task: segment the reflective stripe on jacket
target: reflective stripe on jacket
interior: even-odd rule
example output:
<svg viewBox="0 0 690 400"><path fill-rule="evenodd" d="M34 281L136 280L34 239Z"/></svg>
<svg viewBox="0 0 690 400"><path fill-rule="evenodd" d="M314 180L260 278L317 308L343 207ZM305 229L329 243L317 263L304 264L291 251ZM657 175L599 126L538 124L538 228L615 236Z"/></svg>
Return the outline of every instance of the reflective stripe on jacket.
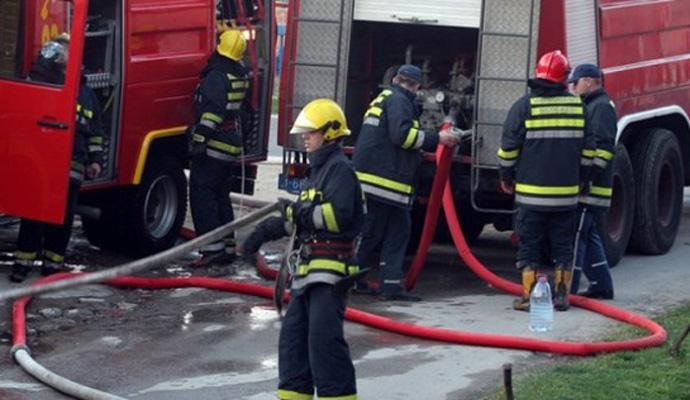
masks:
<svg viewBox="0 0 690 400"><path fill-rule="evenodd" d="M617 116L614 104L603 89L599 89L583 97L588 116L592 129L595 144L595 148L592 160L592 179L588 191L580 197L580 202L597 211L605 211L610 207L612 194L613 166L612 160L615 154L615 141L617 133Z"/></svg>
<svg viewBox="0 0 690 400"><path fill-rule="evenodd" d="M229 162L236 160L242 154L242 139L239 127L239 113L249 88L248 74L246 68L237 62L214 53L211 57L207 66L201 74L201 80L195 97L197 117L197 123L192 131L192 141L200 143L206 143L206 155L219 160Z"/></svg>
<svg viewBox="0 0 690 400"><path fill-rule="evenodd" d="M426 132L421 129L418 118L420 112L414 102L415 94L397 85L393 85L390 89L383 90L370 104L364 116L363 124L356 143L353 160L363 191L369 198L403 208L411 208L414 198L417 170L421 162L422 150L433 151L439 142L438 132Z"/></svg>
<svg viewBox="0 0 690 400"><path fill-rule="evenodd" d="M517 101L511 109L505 123L500 147L497 154L503 180L515 182L515 201L523 206L546 211L554 211L574 208L577 204L580 185L581 172L589 169L594 154L589 127L585 117L585 111L580 98L567 93L564 86L549 83L539 80L531 80L532 92Z"/></svg>
<svg viewBox="0 0 690 400"><path fill-rule="evenodd" d="M307 248L311 243L318 242L320 250L329 250L328 243L333 242L333 251L311 252L303 252L292 282L292 290L300 290L315 282L334 284L343 277L359 271L351 248L347 251L336 251L342 248L344 243L353 241L360 232L364 218L364 201L360 186L350 161L343 153L340 145L326 142L325 146L314 152L309 154L310 168L310 175L294 205L285 211L289 222L297 223L300 243Z"/></svg>
<svg viewBox="0 0 690 400"><path fill-rule="evenodd" d="M82 81L79 92L76 108L76 125L73 149L71 177L80 181L83 179L84 165L95 163L103 165L104 143L102 120L102 113L99 100L95 92Z"/></svg>

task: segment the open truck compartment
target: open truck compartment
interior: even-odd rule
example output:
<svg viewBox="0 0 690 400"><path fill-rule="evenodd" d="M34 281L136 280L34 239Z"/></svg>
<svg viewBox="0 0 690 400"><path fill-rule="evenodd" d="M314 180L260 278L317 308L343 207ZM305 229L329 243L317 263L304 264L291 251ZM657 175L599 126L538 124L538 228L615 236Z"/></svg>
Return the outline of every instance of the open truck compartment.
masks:
<svg viewBox="0 0 690 400"><path fill-rule="evenodd" d="M345 110L350 126L355 135L359 132L364 114L370 101L381 90L389 85L399 66L406 63L411 63L421 67L423 74L422 90L418 94L417 102L423 111L420 117L420 124L424 130L433 131L438 129L453 105L457 110L456 125L466 130L471 127L473 108L475 66L476 62L478 29L470 28L360 21L353 21L350 44L347 91Z"/></svg>

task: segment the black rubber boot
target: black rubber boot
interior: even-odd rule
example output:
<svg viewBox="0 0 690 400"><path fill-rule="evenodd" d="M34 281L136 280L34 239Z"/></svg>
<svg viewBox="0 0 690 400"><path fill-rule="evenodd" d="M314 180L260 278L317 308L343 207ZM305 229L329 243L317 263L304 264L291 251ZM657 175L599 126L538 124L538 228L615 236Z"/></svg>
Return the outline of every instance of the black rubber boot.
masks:
<svg viewBox="0 0 690 400"><path fill-rule="evenodd" d="M235 254L231 254L224 251L219 251L217 252L207 253L203 253L200 257L190 263L188 267L195 268L207 267L221 265L226 265L230 264L238 258Z"/></svg>
<svg viewBox="0 0 690 400"><path fill-rule="evenodd" d="M611 300L614 298L614 294L613 290L598 289L590 286L586 291L579 293L579 295L584 297L596 299L600 299Z"/></svg>
<svg viewBox="0 0 690 400"><path fill-rule="evenodd" d="M44 260L43 264L41 267L41 275L44 276L48 276L56 273L63 272L65 271L64 264L65 263L58 263L45 260Z"/></svg>
<svg viewBox="0 0 690 400"><path fill-rule="evenodd" d="M421 298L410 293L403 287L399 285L395 285L383 284L378 297L383 301L399 301L418 302L422 300Z"/></svg>
<svg viewBox="0 0 690 400"><path fill-rule="evenodd" d="M9 279L11 282L20 283L24 281L27 277L31 270L31 267L22 264L17 262L15 262L12 267L11 274L10 272Z"/></svg>
<svg viewBox="0 0 690 400"><path fill-rule="evenodd" d="M572 269L567 266L557 265L555 269L555 284L554 309L558 311L567 311L570 306L568 295L570 291Z"/></svg>

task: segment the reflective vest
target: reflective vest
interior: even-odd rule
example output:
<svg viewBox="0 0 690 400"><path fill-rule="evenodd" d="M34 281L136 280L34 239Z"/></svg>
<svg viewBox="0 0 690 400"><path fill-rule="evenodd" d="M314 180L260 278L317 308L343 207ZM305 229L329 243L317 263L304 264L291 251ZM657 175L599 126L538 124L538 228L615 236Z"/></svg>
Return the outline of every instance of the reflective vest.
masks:
<svg viewBox="0 0 690 400"><path fill-rule="evenodd" d="M592 159L593 178L588 189L581 197L579 202L594 210L605 211L610 207L612 194L613 168L613 160L615 153L615 140L617 132L617 116L614 104L603 89L599 89L583 97L585 103L589 120L591 122L595 145L594 155Z"/></svg>
<svg viewBox="0 0 690 400"><path fill-rule="evenodd" d="M242 139L239 122L239 113L249 88L249 82L246 71L239 63L215 54L211 59L196 93L195 99L197 107L198 121L192 132L192 142L206 144L205 151L207 156L226 162L231 162L237 159L242 153Z"/></svg>
<svg viewBox="0 0 690 400"><path fill-rule="evenodd" d="M372 199L395 206L408 209L412 207L415 192L414 187L417 170L421 162L422 150L433 151L438 144L439 138L437 132L425 132L420 127L417 108L414 102L414 94L394 84L391 89L383 90L370 104L364 116L363 124L354 151L353 160L362 189L368 199Z"/></svg>
<svg viewBox="0 0 690 400"><path fill-rule="evenodd" d="M359 233L363 224L364 214L364 203L361 190L350 162L337 144L330 144L309 155L311 170L310 175L294 205L285 211L288 222L297 224L301 246L300 258L295 270L291 287L293 291L302 289L315 282L334 284L344 277L360 271L354 256L352 243Z"/></svg>
<svg viewBox="0 0 690 400"><path fill-rule="evenodd" d="M515 201L525 207L554 211L574 208L578 201L581 167L589 168L595 151L586 145L585 134L586 128L584 107L580 98L563 93L556 96L538 96L530 95L518 101L509 114L509 119L524 112L525 116L519 124L512 124L507 120L498 154L499 163L502 168L515 169ZM521 107L526 108L520 112Z"/></svg>

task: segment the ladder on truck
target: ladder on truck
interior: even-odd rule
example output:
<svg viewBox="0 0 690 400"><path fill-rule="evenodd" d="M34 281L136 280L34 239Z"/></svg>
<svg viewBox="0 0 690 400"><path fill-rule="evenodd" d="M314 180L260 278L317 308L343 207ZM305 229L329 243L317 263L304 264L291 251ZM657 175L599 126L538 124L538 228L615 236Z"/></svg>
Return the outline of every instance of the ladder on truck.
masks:
<svg viewBox="0 0 690 400"><path fill-rule="evenodd" d="M343 105L345 101L345 86L347 61L353 5L353 0L325 0L319 1L299 0L290 3L292 17L288 22L293 25L288 30L293 34L289 40L290 54L286 54L289 61L287 75L289 91L287 109L287 123L294 121L298 113L308 102L317 98L329 98ZM293 146L292 138L289 148L302 148Z"/></svg>
<svg viewBox="0 0 690 400"><path fill-rule="evenodd" d="M514 210L500 209L487 204L482 204L477 195L480 191L495 192L496 188L488 185L489 180L483 177L494 175L499 168L498 159L496 154L500 144L503 124L512 104L528 90L527 82L534 67L536 58L536 44L539 16L539 0L484 0L482 4L476 72L474 121L472 132L471 203L475 210L488 213L513 213Z"/></svg>

